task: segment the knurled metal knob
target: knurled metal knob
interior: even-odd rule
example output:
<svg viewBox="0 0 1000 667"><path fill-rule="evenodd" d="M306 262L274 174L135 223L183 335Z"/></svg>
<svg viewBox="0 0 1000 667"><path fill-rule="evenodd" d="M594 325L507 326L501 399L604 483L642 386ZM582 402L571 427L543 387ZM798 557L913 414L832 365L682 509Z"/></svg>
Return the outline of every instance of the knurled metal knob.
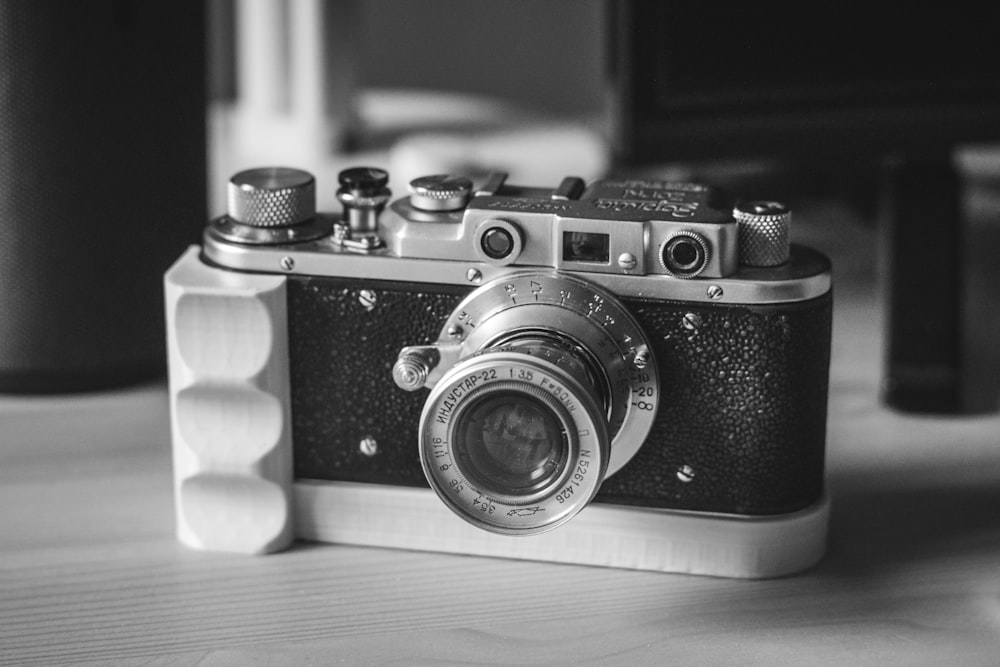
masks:
<svg viewBox="0 0 1000 667"><path fill-rule="evenodd" d="M440 358L437 350L432 347L409 347L402 349L392 369L392 376L398 387L407 391L414 391L424 386L430 373L438 363Z"/></svg>
<svg viewBox="0 0 1000 667"><path fill-rule="evenodd" d="M280 167L267 167L241 171L231 178L228 185L228 216L236 222L253 227L276 228L292 226L311 219L316 216L316 189L315 180L311 174L303 170Z"/></svg>
<svg viewBox="0 0 1000 667"><path fill-rule="evenodd" d="M789 235L791 219L791 210L781 202L767 201L751 201L738 204L734 210L733 215L738 224L739 248L740 264L756 267L771 267L783 264L789 260Z"/></svg>
<svg viewBox="0 0 1000 667"><path fill-rule="evenodd" d="M470 199L473 185L471 180L462 176L440 175L431 175L418 178L410 182L410 204L415 208L426 211L450 211L464 208Z"/></svg>

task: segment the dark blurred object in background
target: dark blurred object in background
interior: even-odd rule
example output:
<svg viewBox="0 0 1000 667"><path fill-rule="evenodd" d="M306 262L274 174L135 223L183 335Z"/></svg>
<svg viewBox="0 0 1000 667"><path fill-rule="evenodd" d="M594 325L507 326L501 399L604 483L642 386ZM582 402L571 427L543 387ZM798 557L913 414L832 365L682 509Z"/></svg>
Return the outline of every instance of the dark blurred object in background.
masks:
<svg viewBox="0 0 1000 667"><path fill-rule="evenodd" d="M1000 7L996 3L961 1L943 4L874 5L855 10L839 4L791 3L768 0L752 3L686 0L609 2L614 29L612 40L617 132L614 142L624 162L636 163L742 157L796 157L810 160L879 155L898 150L951 149L956 143L1000 139L1000 41L996 38Z"/></svg>
<svg viewBox="0 0 1000 667"><path fill-rule="evenodd" d="M716 160L762 160L780 163L798 181L838 183L847 195L880 188L887 311L887 341L883 398L888 404L903 410L952 413L980 409L969 404L964 378L973 356L963 345L962 323L973 319L961 310L964 272L962 182L952 161L959 144L1000 140L1000 40L995 39L1000 9L995 3L962 1L942 4L851 7L767 1L741 4L722 2L625 0L607 4L611 19L614 140L620 164L630 166ZM787 193L773 193L771 197L788 201Z"/></svg>
<svg viewBox="0 0 1000 667"><path fill-rule="evenodd" d="M3 0L0 9L0 392L56 392L98 389L153 378L166 368L161 280L163 272L188 243L195 242L206 217L204 4L193 0L155 4L138 0L94 0L76 3L57 0Z"/></svg>

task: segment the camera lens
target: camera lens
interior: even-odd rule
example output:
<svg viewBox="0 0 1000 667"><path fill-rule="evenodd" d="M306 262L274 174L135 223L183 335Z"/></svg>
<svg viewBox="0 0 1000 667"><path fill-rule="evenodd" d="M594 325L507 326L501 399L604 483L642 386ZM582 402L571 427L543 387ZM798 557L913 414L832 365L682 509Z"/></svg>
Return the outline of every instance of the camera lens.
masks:
<svg viewBox="0 0 1000 667"><path fill-rule="evenodd" d="M709 247L707 242L701 235L691 232L679 232L670 236L662 246L660 254L661 265L671 275L682 278L691 278L700 274L708 264L709 258Z"/></svg>
<svg viewBox="0 0 1000 667"><path fill-rule="evenodd" d="M484 253L489 257L493 259L502 259L508 256L514 248L514 241L512 235L506 230L498 227L494 227L487 230L482 236L481 245Z"/></svg>
<svg viewBox="0 0 1000 667"><path fill-rule="evenodd" d="M458 416L457 439L454 447L457 463L472 483L497 494L513 496L532 492L552 482L565 466L567 454L566 436L558 416L543 399L521 388L508 391L494 391L477 400Z"/></svg>
<svg viewBox="0 0 1000 667"><path fill-rule="evenodd" d="M438 342L439 368L420 417L419 444L421 464L429 485L450 510L480 529L507 535L532 535L560 526L589 504L606 476L622 468L640 450L656 418L660 394L657 366L641 327L613 294L588 281L556 272L524 271L500 276L482 285L462 301L443 324ZM491 227L502 226L494 220L479 226L480 238Z"/></svg>
<svg viewBox="0 0 1000 667"><path fill-rule="evenodd" d="M458 363L436 384L426 402L421 419L420 444L421 462L427 479L440 498L459 516L481 528L501 534L526 535L546 531L565 522L592 501L606 472L611 448L603 402L594 387L587 381L578 364L560 361L568 351L534 341L522 348L508 346L496 347Z"/></svg>

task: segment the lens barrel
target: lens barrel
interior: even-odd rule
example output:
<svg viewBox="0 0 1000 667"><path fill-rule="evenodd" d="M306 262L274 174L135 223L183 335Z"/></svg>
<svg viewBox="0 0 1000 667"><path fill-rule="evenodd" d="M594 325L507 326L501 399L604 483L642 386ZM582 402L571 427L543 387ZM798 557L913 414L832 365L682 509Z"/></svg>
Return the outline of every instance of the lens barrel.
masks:
<svg viewBox="0 0 1000 667"><path fill-rule="evenodd" d="M433 389L425 405L421 420L420 443L421 462L429 483L452 511L480 528L501 534L526 535L547 531L567 521L591 501L604 478L610 455L610 443L603 404L595 389L578 376L580 372L522 350L504 347L471 357L454 366ZM553 349L557 357L566 352Z"/></svg>
<svg viewBox="0 0 1000 667"><path fill-rule="evenodd" d="M431 387L419 424L420 457L428 482L449 508L469 522L488 531L511 535L528 535L552 529L575 515L591 501L606 476L622 468L642 446L656 418L659 399L658 368L643 329L615 295L596 284L568 274L549 271L526 271L496 277L465 297L444 323L434 349L438 362L424 374L417 372L424 366L412 348L404 348L396 367L398 385L411 391L415 384ZM480 232L502 224L492 219Z"/></svg>

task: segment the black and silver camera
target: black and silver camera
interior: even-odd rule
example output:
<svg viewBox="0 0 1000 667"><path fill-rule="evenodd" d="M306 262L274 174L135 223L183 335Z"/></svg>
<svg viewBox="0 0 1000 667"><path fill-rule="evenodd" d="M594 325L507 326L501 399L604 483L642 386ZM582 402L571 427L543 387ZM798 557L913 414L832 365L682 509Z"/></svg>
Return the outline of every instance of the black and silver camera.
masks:
<svg viewBox="0 0 1000 667"><path fill-rule="evenodd" d="M718 190L692 183L607 179L590 184L568 177L555 188L519 187L498 173L479 186L460 176L429 176L412 181L409 195L391 202L387 172L370 168L347 169L339 176L342 215L316 212L314 177L298 169L272 168L240 172L229 183L229 213L209 223L202 247L190 249L166 275L178 535L196 548L257 552L280 550L296 536L327 541L732 576L775 576L813 564L824 552L828 509L823 476L831 318L831 266L822 254L788 241L790 210L776 202L734 202Z"/></svg>

